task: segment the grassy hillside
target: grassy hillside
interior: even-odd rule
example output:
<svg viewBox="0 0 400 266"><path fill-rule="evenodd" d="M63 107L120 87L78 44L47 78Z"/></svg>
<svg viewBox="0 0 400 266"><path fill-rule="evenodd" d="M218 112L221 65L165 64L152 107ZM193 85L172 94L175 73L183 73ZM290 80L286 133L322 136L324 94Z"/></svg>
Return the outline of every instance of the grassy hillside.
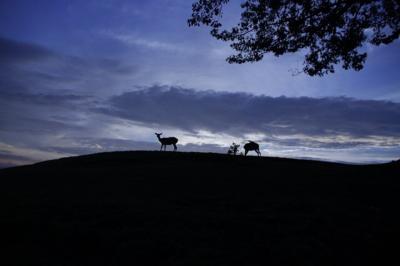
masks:
<svg viewBox="0 0 400 266"><path fill-rule="evenodd" d="M40 163L35 165L0 170L1 219L2 265L399 265L399 240L400 166L399 162L381 165L356 166L312 161L273 158L239 157L216 154L157 152L115 152L68 158Z"/></svg>

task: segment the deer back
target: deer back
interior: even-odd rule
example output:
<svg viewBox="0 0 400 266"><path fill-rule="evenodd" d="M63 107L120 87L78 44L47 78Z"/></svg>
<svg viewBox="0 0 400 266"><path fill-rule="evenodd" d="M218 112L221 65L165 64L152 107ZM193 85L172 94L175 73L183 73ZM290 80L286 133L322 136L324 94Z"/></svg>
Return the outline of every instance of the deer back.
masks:
<svg viewBox="0 0 400 266"><path fill-rule="evenodd" d="M162 144L169 145L176 144L178 141L178 139L174 137L169 137L167 138L161 138L160 140Z"/></svg>
<svg viewBox="0 0 400 266"><path fill-rule="evenodd" d="M246 143L244 146L244 149L247 150L254 150L259 149L259 145L257 143L253 142L248 142L250 143Z"/></svg>

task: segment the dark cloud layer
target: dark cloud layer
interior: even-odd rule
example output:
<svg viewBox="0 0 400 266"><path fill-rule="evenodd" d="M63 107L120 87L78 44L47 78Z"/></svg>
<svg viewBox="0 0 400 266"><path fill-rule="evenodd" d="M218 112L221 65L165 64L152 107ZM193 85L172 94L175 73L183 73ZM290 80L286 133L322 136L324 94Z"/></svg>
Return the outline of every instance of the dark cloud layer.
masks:
<svg viewBox="0 0 400 266"><path fill-rule="evenodd" d="M21 156L13 154L8 151L6 151L0 150L0 158L6 158L11 160L22 161L30 161L30 159L29 157Z"/></svg>
<svg viewBox="0 0 400 266"><path fill-rule="evenodd" d="M319 99L303 97L297 98L258 96L242 93L238 93L207 91L198 91L176 87L160 87L156 86L146 89L128 92L111 98L107 106L97 110L110 115L136 121L179 128L190 131L205 129L213 132L250 133L258 132L269 134L303 134L311 136L320 135L335 135L344 134L352 136L361 137L376 135L381 136L400 137L400 104L391 102L367 100L358 100L344 97L326 98Z"/></svg>
<svg viewBox="0 0 400 266"><path fill-rule="evenodd" d="M47 49L40 46L28 43L20 42L0 37L0 48L1 64L9 63L33 61L54 57L56 56L54 53Z"/></svg>
<svg viewBox="0 0 400 266"><path fill-rule="evenodd" d="M0 64L4 65L15 64L22 64L28 62L39 62L43 64L46 59L59 60L53 63L61 65L66 64L71 67L75 67L79 70L84 70L88 71L92 68L100 69L112 73L129 74L137 68L132 65L127 65L120 60L105 58L88 58L66 55L51 50L39 45L7 39L0 36L0 55L1 59ZM42 76L46 78L46 75Z"/></svg>
<svg viewBox="0 0 400 266"><path fill-rule="evenodd" d="M119 78L129 76L137 72L138 67L130 63L126 63L119 59L85 57L81 57L60 53L35 44L20 42L3 38L0 37L0 93L31 92L29 93L48 92L61 94L64 91L69 91L73 90L77 93L83 90L92 90L102 88L108 84L115 83Z"/></svg>

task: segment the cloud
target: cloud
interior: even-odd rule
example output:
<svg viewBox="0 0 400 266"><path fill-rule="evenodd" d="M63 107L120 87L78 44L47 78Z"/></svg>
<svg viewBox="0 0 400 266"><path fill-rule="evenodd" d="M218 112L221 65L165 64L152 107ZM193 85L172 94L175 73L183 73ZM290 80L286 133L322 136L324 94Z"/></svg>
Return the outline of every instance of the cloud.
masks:
<svg viewBox="0 0 400 266"><path fill-rule="evenodd" d="M24 147L20 147L0 142L0 167L6 167L24 164L34 163L34 162L53 159L70 156L72 155L67 153L52 152L41 150L34 148Z"/></svg>
<svg viewBox="0 0 400 266"><path fill-rule="evenodd" d="M92 92L96 89L99 93L107 90L121 80L125 81L130 79L138 72L138 67L131 63L126 63L123 59L109 58L99 58L69 55L54 51L35 44L19 42L3 38L0 38L0 73L0 92L21 92L53 94L62 94L74 92L73 94L79 94Z"/></svg>
<svg viewBox="0 0 400 266"><path fill-rule="evenodd" d="M108 115L144 123L177 128L191 132L205 130L215 133L226 133L242 136L249 133L261 133L267 136L277 136L284 135L309 137L309 140L324 141L323 137L337 136L334 143L347 142L357 142L357 138L372 138L376 136L400 139L400 104L384 101L360 100L343 97L321 98L314 98L302 97L298 98L258 96L244 93L219 92L211 91L198 91L176 87L153 86L149 88L124 93L109 99L108 105L96 110ZM340 140L338 136L343 136Z"/></svg>
<svg viewBox="0 0 400 266"><path fill-rule="evenodd" d="M128 35L115 35L114 38L118 40L127 44L129 44L141 46L152 49L171 51L173 51L177 50L177 46L164 42L162 42L154 40L150 40L142 38L138 38Z"/></svg>
<svg viewBox="0 0 400 266"><path fill-rule="evenodd" d="M0 37L0 56L2 59L0 62L0 64L10 63L14 63L18 62L20 63L32 61L41 60L52 58L57 56L53 52L47 49L37 45L21 42L16 41Z"/></svg>
<svg viewBox="0 0 400 266"><path fill-rule="evenodd" d="M12 162L30 162L30 158L29 158L25 156L15 154L9 150L2 150L0 147L0 162L12 164Z"/></svg>
<svg viewBox="0 0 400 266"><path fill-rule="evenodd" d="M64 54L59 52L54 51L42 46L26 42L21 42L0 37L0 56L2 59L0 62L1 65L18 65L22 66L29 62L39 63L43 65L49 64L56 65L60 67L69 67L74 70L84 70L84 72L94 70L115 73L122 73L120 74L130 73L136 69L136 66L128 65L117 59L103 58L88 58ZM52 62L45 62L49 60Z"/></svg>
<svg viewBox="0 0 400 266"><path fill-rule="evenodd" d="M95 103L93 98L89 96L68 94L64 95L46 94L36 94L24 92L0 92L0 138L6 135L10 138L20 138L18 142L22 142L36 134L44 136L47 134L56 134L60 132L80 131L84 128L82 122L87 114L87 108Z"/></svg>
<svg viewBox="0 0 400 266"><path fill-rule="evenodd" d="M37 94L5 92L1 93L0 91L0 95L7 98L8 101L14 101L24 103L47 105L47 106L52 105L56 106L72 104L73 105L90 101L94 97L90 96L82 95L67 94L61 95L49 94L45 94L41 93Z"/></svg>
<svg viewBox="0 0 400 266"><path fill-rule="evenodd" d="M102 31L100 34L107 37L117 41L127 46L135 46L140 47L154 51L170 52L175 53L180 52L185 54L195 52L191 48L179 43L174 43L161 40L150 39L145 37L138 36L137 34L127 33L117 33L109 31Z"/></svg>
<svg viewBox="0 0 400 266"><path fill-rule="evenodd" d="M264 136L263 141L277 144L282 146L291 147L296 147L313 148L336 149L343 149L361 147L366 146L383 147L381 148L390 147L400 147L400 137L377 136L371 135L372 136L360 137L352 136L348 134L346 135L340 135L314 136L309 136L302 134L293 134L295 135L290 135Z"/></svg>

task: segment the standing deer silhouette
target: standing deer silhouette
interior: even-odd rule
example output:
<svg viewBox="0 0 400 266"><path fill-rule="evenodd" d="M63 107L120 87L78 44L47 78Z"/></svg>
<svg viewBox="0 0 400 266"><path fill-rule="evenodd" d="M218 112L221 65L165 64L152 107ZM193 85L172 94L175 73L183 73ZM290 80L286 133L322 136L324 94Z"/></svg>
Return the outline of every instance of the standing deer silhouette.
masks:
<svg viewBox="0 0 400 266"><path fill-rule="evenodd" d="M160 142L161 143L161 147L160 150L161 152L164 146L164 151L166 150L166 146L169 145L173 145L174 147L174 151L178 150L176 145L178 141L178 139L174 137L163 138L159 137L163 134L161 133L155 133L155 134Z"/></svg>
<svg viewBox="0 0 400 266"><path fill-rule="evenodd" d="M261 156L261 153L259 149L259 144L258 144L254 142L249 140L250 141L243 146L243 147L245 150L245 156L246 156L248 152L253 150L258 154L256 155Z"/></svg>

